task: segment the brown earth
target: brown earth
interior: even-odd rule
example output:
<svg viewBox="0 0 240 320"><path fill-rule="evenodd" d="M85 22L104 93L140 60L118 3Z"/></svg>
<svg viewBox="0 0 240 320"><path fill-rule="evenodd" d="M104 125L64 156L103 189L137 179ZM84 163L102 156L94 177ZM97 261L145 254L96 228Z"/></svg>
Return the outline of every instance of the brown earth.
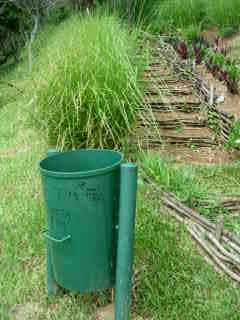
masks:
<svg viewBox="0 0 240 320"><path fill-rule="evenodd" d="M199 148L179 146L175 145L176 146L170 145L166 145L158 150L154 150L150 151L154 154L157 154L168 157L173 158L180 163L186 163L200 165L215 165L213 164L223 165L231 162L237 159L240 159L240 151L227 151L226 149L219 147L203 147Z"/></svg>

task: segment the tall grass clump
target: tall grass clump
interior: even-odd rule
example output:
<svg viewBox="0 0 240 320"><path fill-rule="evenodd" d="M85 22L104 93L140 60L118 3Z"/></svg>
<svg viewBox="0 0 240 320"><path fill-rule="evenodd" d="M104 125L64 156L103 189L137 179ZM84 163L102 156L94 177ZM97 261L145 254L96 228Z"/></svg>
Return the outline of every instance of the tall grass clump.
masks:
<svg viewBox="0 0 240 320"><path fill-rule="evenodd" d="M157 0L157 19L154 27L160 31L165 31L174 30L179 28L183 29L190 26L199 26L202 28L218 27L220 31L224 32L231 31L236 31L240 24L240 1L238 0L184 0Z"/></svg>
<svg viewBox="0 0 240 320"><path fill-rule="evenodd" d="M178 28L184 28L191 25L202 24L206 17L205 12L206 5L205 0L164 0L162 1L158 1L157 12L158 19L155 24L155 29L165 32L173 29L174 30Z"/></svg>
<svg viewBox="0 0 240 320"><path fill-rule="evenodd" d="M206 3L207 9L207 13L208 15L212 25L217 26L223 34L224 35L230 33L236 32L239 27L240 23L240 1L238 0L227 0L229 1L221 0L212 0Z"/></svg>
<svg viewBox="0 0 240 320"><path fill-rule="evenodd" d="M134 126L141 98L141 91L138 81L144 64L143 59L137 57L138 37L138 31L131 31L116 18L112 16L95 14L87 17L74 16L64 22L55 34L55 39L44 52L40 73L37 77L36 83L36 110L41 122L47 130L50 143L58 146L63 149L67 149L83 147L107 147L111 148L123 146L125 139L131 132Z"/></svg>
<svg viewBox="0 0 240 320"><path fill-rule="evenodd" d="M121 18L124 18L131 22L132 22L139 26L143 26L149 28L154 22L157 17L157 8L160 0L131 0L133 1L125 0L116 0L113 5L115 12L119 14Z"/></svg>

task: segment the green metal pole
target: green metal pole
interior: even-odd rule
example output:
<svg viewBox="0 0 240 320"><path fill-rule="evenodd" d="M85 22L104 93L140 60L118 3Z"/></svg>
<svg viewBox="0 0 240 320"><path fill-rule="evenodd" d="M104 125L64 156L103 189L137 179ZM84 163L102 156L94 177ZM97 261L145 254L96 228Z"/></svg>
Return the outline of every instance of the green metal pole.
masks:
<svg viewBox="0 0 240 320"><path fill-rule="evenodd" d="M119 221L117 259L116 276L115 299L115 320L129 320L131 298L132 276L133 251L134 243L135 212L136 208L137 177L137 165L131 163L121 164L120 200L119 209Z"/></svg>
<svg viewBox="0 0 240 320"><path fill-rule="evenodd" d="M54 275L52 263L50 245L49 247L49 242L50 241L46 240L46 282L47 292L49 296L56 295L58 290L58 286L55 280ZM58 151L54 149L51 149L47 151L47 157L48 157L59 154L59 152Z"/></svg>

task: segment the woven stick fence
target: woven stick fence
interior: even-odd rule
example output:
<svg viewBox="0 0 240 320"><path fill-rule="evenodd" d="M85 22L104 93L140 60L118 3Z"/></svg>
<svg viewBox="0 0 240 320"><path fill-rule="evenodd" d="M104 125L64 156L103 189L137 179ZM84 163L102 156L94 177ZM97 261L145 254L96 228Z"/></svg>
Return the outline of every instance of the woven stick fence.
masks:
<svg viewBox="0 0 240 320"><path fill-rule="evenodd" d="M233 115L222 111L218 110L216 102L218 98L217 94L216 96L213 86L209 87L205 80L194 72L192 62L190 65L189 61L182 61L172 46L161 38L160 37L158 44L158 50L164 57L171 67L171 69L181 77L185 79L191 80L196 90L203 105L205 105L208 110L219 120L220 128L220 137L223 142L227 142L235 121L236 120Z"/></svg>
<svg viewBox="0 0 240 320"><path fill-rule="evenodd" d="M201 250L200 251L207 262L215 267L215 270L228 276L233 280L240 284L240 238L227 230L223 226L223 219L221 215L218 223L214 223L202 216L192 209L186 206L173 195L162 190L154 184L151 183L158 195L159 199L168 210L169 213L177 219L181 223L185 224L188 231Z"/></svg>
<svg viewBox="0 0 240 320"><path fill-rule="evenodd" d="M163 191L162 188L155 184L153 180L152 180L143 169L142 174L144 180L153 190L154 197L157 197L170 214L179 222L186 225L188 231L198 246L198 247L206 262L214 266L215 270L221 274L225 274L240 285L240 237L225 229L224 228L224 219L222 215L219 215L218 222L214 223L198 213L184 204L174 195L168 192ZM229 198L222 201L226 204L239 203L240 198Z"/></svg>

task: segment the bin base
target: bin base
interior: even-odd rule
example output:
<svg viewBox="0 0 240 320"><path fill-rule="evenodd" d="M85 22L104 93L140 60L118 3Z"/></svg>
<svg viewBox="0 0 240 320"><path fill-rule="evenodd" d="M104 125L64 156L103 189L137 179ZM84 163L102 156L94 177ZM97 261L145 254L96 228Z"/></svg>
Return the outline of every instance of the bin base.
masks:
<svg viewBox="0 0 240 320"><path fill-rule="evenodd" d="M51 256L49 250L50 249L47 249L46 256L46 284L47 292L48 296L54 296L58 294L60 288L56 281L55 280L52 265Z"/></svg>

